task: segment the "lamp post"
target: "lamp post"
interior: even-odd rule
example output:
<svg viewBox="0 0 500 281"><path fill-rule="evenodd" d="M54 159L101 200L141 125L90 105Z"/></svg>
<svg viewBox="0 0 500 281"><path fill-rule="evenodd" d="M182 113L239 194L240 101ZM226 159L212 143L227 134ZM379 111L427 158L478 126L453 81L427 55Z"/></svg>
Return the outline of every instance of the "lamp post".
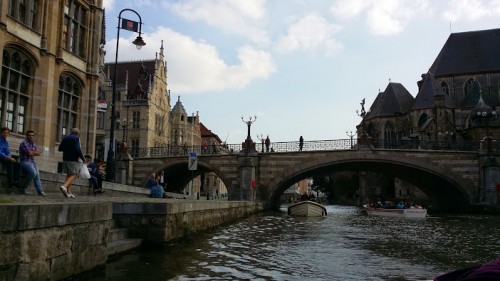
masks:
<svg viewBox="0 0 500 281"><path fill-rule="evenodd" d="M255 142L254 144L251 138L250 131L250 130L252 123L254 123L256 121L257 117L255 114L253 117L251 115L246 122L244 118L242 115L241 119L243 122L247 124L248 131L246 140L245 141L245 147L246 153L248 153L252 147L252 149L255 149Z"/></svg>
<svg viewBox="0 0 500 281"><path fill-rule="evenodd" d="M141 32L142 20L141 16L135 11L127 8L120 11L118 18L117 33L117 39L115 55L114 72L113 77L112 92L111 115L110 138L109 148L107 157L106 170L106 180L110 182L115 182L115 143L116 109L115 105L116 101L116 86L117 72L118 56L120 29L124 29L135 32L139 34L136 39L132 43L137 46L138 51L141 47L146 45L141 36ZM121 16L124 11L129 11L135 13L139 19L139 23L137 22L125 19L122 20Z"/></svg>
<svg viewBox="0 0 500 281"><path fill-rule="evenodd" d="M350 147L352 150L353 146L353 137L357 135L356 134L354 131L354 133L351 131L346 131L347 136L350 137Z"/></svg>
<svg viewBox="0 0 500 281"><path fill-rule="evenodd" d="M257 136L257 140L258 138L261 142L261 146L262 148L261 152L264 153L264 142L265 140L262 134L258 135Z"/></svg>

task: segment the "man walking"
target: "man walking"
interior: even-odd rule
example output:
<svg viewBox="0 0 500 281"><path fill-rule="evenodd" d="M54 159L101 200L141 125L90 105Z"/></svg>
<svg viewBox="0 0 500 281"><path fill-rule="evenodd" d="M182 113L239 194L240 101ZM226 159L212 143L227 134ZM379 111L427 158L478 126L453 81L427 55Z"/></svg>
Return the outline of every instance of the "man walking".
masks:
<svg viewBox="0 0 500 281"><path fill-rule="evenodd" d="M28 194L27 189L29 185L32 180L34 181L34 185L38 195L43 196L47 195L42 189L39 173L34 157L42 155L33 141L34 135L33 131L29 130L26 134L26 140L21 143L19 147L20 161L20 165L25 172L26 176L21 187L21 192L24 194Z"/></svg>
<svg viewBox="0 0 500 281"><path fill-rule="evenodd" d="M70 135L64 137L59 146L58 151L63 151L63 170L66 174L66 179L64 185L60 186L60 189L64 195L69 198L75 198L71 191L71 185L74 180L78 177L81 167L85 164L79 163L79 158L85 163L85 159L81 150L80 137L79 139L80 130L77 128L73 128Z"/></svg>
<svg viewBox="0 0 500 281"><path fill-rule="evenodd" d="M302 136L300 136L299 141L299 151L302 151L304 142L304 140Z"/></svg>
<svg viewBox="0 0 500 281"><path fill-rule="evenodd" d="M7 138L10 133L10 129L6 127L1 128L0 143L0 163L4 165L7 173L8 182L11 187L19 187L19 167L16 159L12 157L9 146Z"/></svg>

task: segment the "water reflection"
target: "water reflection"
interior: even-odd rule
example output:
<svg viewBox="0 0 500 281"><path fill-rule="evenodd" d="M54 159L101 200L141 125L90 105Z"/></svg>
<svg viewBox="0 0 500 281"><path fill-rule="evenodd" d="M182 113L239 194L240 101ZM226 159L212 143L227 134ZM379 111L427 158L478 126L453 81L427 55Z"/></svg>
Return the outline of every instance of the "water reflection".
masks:
<svg viewBox="0 0 500 281"><path fill-rule="evenodd" d="M259 214L238 222L161 249L145 249L124 255L108 262L105 268L86 276L86 280L179 280L425 280L454 269L480 263L485 263L500 257L500 246L496 241L499 233L500 221L498 217L478 216L441 216L415 220L362 216L358 208L352 207L328 206L328 216L324 218L302 218L290 217L284 212Z"/></svg>

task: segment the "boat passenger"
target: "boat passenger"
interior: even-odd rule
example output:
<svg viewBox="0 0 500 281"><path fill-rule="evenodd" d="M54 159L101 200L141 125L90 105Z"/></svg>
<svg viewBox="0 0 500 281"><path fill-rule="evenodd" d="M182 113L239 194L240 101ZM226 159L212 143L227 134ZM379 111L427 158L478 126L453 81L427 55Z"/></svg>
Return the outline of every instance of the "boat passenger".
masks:
<svg viewBox="0 0 500 281"><path fill-rule="evenodd" d="M397 204L396 208L399 209L404 209L405 207L404 203L401 201Z"/></svg>

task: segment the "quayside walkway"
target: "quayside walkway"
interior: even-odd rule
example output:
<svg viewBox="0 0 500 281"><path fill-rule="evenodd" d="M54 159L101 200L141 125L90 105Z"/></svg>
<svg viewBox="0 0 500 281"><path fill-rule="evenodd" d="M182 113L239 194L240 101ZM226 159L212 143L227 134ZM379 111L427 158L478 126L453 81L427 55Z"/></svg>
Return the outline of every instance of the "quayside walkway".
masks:
<svg viewBox="0 0 500 281"><path fill-rule="evenodd" d="M74 191L76 198L65 198L55 185L46 182L48 196L12 194L2 184L0 192L0 280L61 280L105 264L109 256L137 247L145 243L158 245L224 224L230 223L249 215L263 210L264 206L260 203L250 202L182 199L149 198L145 189L108 183L104 185L106 193L97 195L88 195L88 186L75 186Z"/></svg>

